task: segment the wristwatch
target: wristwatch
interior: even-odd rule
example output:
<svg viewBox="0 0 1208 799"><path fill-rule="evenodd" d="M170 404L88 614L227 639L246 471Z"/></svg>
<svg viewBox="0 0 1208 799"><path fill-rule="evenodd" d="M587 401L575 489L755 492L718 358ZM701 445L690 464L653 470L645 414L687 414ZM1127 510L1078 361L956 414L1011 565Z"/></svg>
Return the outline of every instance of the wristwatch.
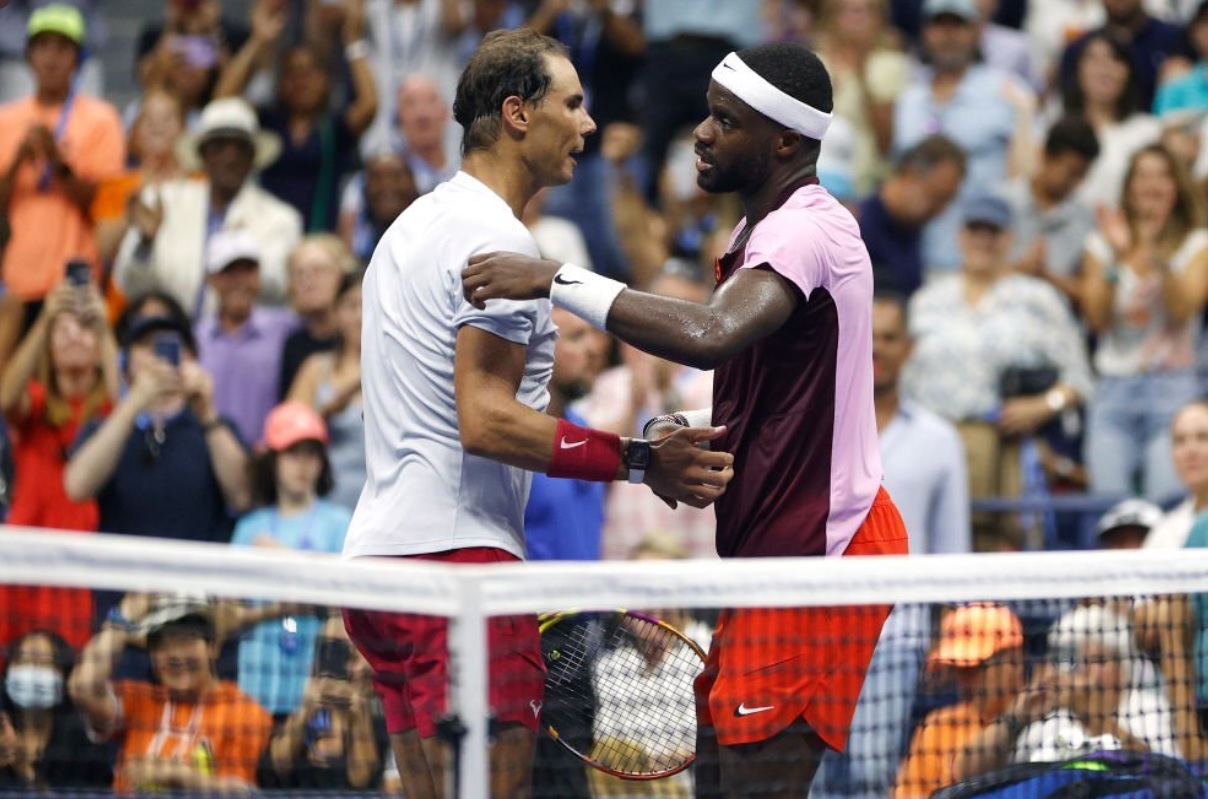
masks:
<svg viewBox="0 0 1208 799"><path fill-rule="evenodd" d="M634 438L630 440L625 450L623 460L628 469L628 482L634 484L640 484L644 482L646 472L651 460L651 446L648 440Z"/></svg>

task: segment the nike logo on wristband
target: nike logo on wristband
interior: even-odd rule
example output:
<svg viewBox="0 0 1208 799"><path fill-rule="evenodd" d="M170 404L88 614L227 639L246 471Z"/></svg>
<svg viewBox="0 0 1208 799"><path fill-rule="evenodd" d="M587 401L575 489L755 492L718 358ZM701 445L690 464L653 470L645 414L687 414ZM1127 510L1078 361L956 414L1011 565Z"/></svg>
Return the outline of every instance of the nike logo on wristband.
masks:
<svg viewBox="0 0 1208 799"><path fill-rule="evenodd" d="M554 282L560 285L580 285L584 283L582 281L574 280L570 280L559 274L556 274L554 278Z"/></svg>
<svg viewBox="0 0 1208 799"><path fill-rule="evenodd" d="M735 709L735 716L742 717L775 709L774 706L767 706L747 708L744 702Z"/></svg>
<svg viewBox="0 0 1208 799"><path fill-rule="evenodd" d="M564 450L576 448L582 446L587 443L587 440L578 441L573 443L569 442L563 437L560 442L560 448Z"/></svg>

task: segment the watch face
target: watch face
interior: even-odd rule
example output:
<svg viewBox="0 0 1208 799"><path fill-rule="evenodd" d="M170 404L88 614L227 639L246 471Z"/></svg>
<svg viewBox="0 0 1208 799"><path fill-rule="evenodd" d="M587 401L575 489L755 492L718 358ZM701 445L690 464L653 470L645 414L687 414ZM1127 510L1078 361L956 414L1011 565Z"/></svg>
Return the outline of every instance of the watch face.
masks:
<svg viewBox="0 0 1208 799"><path fill-rule="evenodd" d="M631 469L639 469L644 470L648 467L651 457L651 451L649 442L642 440L632 440L627 448L625 460L627 466Z"/></svg>

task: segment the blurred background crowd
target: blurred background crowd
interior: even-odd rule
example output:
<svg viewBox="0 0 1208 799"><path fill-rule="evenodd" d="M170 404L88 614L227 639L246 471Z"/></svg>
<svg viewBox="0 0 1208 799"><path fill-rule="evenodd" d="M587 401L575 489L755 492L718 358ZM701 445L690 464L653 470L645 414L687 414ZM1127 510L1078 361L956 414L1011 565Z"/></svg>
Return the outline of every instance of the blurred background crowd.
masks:
<svg viewBox="0 0 1208 799"><path fill-rule="evenodd" d="M581 76L596 124L571 184L540 193L523 217L542 252L658 293L705 302L740 209L732 196L709 196L696 187L693 142L712 68L730 51L771 39L808 42L832 72L836 113L819 162L819 179L858 219L875 268L874 348L877 413L887 485L905 514L913 552L1208 545L1194 522L1208 497L1208 341L1201 335L1208 296L1208 2L1161 0L187 0L11 0L0 14L0 519L15 525L338 553L365 474L360 398L360 277L380 237L400 211L458 170L460 132L450 113L459 70L488 31L526 25L563 41ZM350 764L347 747L381 748L380 731L361 711L367 684L360 663L324 612L281 605L157 605L154 597L0 586L0 641L10 672L27 660L59 672L56 702L71 694L94 733L135 721L129 711L190 715L138 692L138 679L211 672L238 681L230 706L263 722L262 763L230 780L317 779L298 763ZM533 560L714 556L712 511L669 510L643 487L535 478L526 525ZM656 414L711 405L711 375L626 348L566 313L554 311L560 331L549 412L631 436ZM119 786L188 785L160 763L174 741L153 735L120 760ZM26 758L8 717L0 728L0 781L49 781L45 740ZM913 673L894 660L894 691L914 680L925 646L903 633ZM342 731L335 751L313 729L316 713ZM341 773L354 788L377 783L381 768ZM918 614L896 613L889 629L922 630ZM80 720L63 733L67 752L87 740ZM203 652L215 651L217 668L194 669ZM114 778L102 751L99 783Z"/></svg>

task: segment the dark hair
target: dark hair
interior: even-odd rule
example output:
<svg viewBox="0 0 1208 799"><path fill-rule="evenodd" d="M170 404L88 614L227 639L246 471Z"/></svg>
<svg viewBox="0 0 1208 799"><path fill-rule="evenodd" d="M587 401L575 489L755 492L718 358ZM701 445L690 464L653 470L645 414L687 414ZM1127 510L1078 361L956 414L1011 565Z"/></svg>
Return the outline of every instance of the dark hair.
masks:
<svg viewBox="0 0 1208 799"><path fill-rule="evenodd" d="M951 139L941 134L931 134L900 154L895 165L895 173L909 172L928 173L943 163L948 162L955 163L963 177L967 167L967 157L963 149Z"/></svg>
<svg viewBox="0 0 1208 799"><path fill-rule="evenodd" d="M277 481L277 465L278 453L270 450L254 455L249 464L253 499L256 504L262 506L272 506L278 502ZM325 446L322 451L322 468L316 484L316 494L320 497L325 497L334 489L334 474Z"/></svg>
<svg viewBox="0 0 1208 799"><path fill-rule="evenodd" d="M774 42L743 49L736 54L749 67L776 88L795 99L824 113L833 111L833 91L830 76L822 62L815 53L803 45L791 42Z"/></svg>
<svg viewBox="0 0 1208 799"><path fill-rule="evenodd" d="M873 298L874 305L878 303L890 304L896 306L900 311L903 323L903 327L908 330L909 326L909 302L906 294L893 288L884 288L874 287Z"/></svg>
<svg viewBox="0 0 1208 799"><path fill-rule="evenodd" d="M192 325L188 314L177 300L169 294L161 290L151 290L137 296L129 301L114 325L114 335L119 342L125 342L130 329L135 320L146 315L143 310L150 302L157 302L163 305L167 310L165 315L177 322L180 329L183 344L192 355L196 356L198 352L197 344L192 332Z"/></svg>
<svg viewBox="0 0 1208 799"><path fill-rule="evenodd" d="M69 711L72 707L71 699L68 693L66 683L76 664L76 652L59 633L44 629L33 629L10 641L4 648L5 654L5 667L0 678L0 682L6 678L16 656L25 642L34 637L45 637L51 642L53 666L63 677L64 683L61 698L55 710L56 713ZM0 685L0 710L12 714L16 707L4 688ZM20 730L21 716L12 717L13 724Z"/></svg>
<svg viewBox="0 0 1208 799"><path fill-rule="evenodd" d="M76 663L76 654L74 650L61 635L50 630L42 629L35 629L27 632L11 641L6 647L6 662L5 675L26 641L35 637L45 637L50 641L53 654L53 665L65 678L70 675Z"/></svg>
<svg viewBox="0 0 1208 799"><path fill-rule="evenodd" d="M284 105L281 98L281 87L285 72L285 67L288 61L296 55L301 54L308 56L314 63L316 68L324 75L328 83L328 94L330 94L330 86L334 76L334 71L328 55L321 49L311 44L300 42L289 47L283 52L278 63L278 75L275 89L277 102L284 109Z"/></svg>
<svg viewBox="0 0 1208 799"><path fill-rule="evenodd" d="M1044 151L1047 156L1056 156L1067 152L1071 152L1081 156L1091 163L1100 155L1100 144L1093 127L1087 119L1080 115L1066 115L1051 126L1045 140Z"/></svg>
<svg viewBox="0 0 1208 799"><path fill-rule="evenodd" d="M1068 114L1081 114L1085 112L1086 99L1079 82L1080 64L1091 45L1098 41L1105 42L1111 51L1113 58L1125 64L1129 73L1120 96L1117 100L1114 112L1116 121L1122 121L1140 109L1140 91L1136 65L1134 61L1130 44L1111 29L1101 28L1087 35L1079 52L1074 69L1069 72L1062 86L1062 102L1064 111Z"/></svg>
<svg viewBox="0 0 1208 799"><path fill-rule="evenodd" d="M214 622L209 616L202 613L191 613L164 623L146 633L146 647L148 651L157 648L165 638L174 637L198 637L209 643L215 642L216 634Z"/></svg>
<svg viewBox="0 0 1208 799"><path fill-rule="evenodd" d="M537 33L530 29L494 31L485 37L460 76L453 106L454 119L463 127L462 155L494 145L502 130L502 104L509 97L516 96L526 103L539 104L553 83L545 61L545 56L568 57L568 50L557 40Z"/></svg>

